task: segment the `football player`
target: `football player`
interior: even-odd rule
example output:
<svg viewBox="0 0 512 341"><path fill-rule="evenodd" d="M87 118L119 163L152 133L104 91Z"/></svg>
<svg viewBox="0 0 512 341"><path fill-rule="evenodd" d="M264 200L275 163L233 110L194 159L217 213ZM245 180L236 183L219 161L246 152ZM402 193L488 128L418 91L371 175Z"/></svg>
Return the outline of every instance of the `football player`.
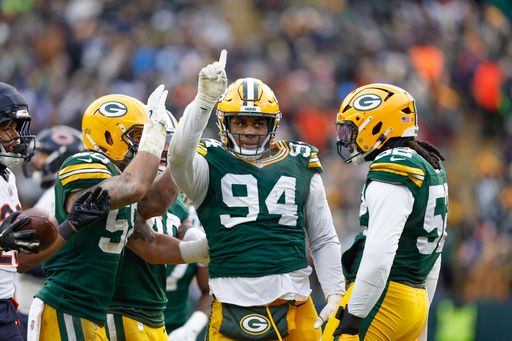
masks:
<svg viewBox="0 0 512 341"><path fill-rule="evenodd" d="M211 306L213 299L209 292L208 279L208 267L202 264L180 264L178 265L167 265L167 272L166 295L168 300L165 312L166 329L169 334L168 341L196 341L198 336L207 324L211 311ZM200 223L192 204L187 200L178 200L170 209L171 217L179 225L178 234L178 238L184 240L195 240L201 238L203 229ZM200 296L194 311L190 314L191 308L189 297L189 290L195 277L200 292ZM177 198L186 198L183 194Z"/></svg>
<svg viewBox="0 0 512 341"><path fill-rule="evenodd" d="M429 306L434 294L440 267L440 257L446 235L446 220L448 209L448 191L445 171L440 161L445 159L432 144L415 140L418 133L418 121L415 100L407 91L389 84L370 84L355 89L342 102L337 118L337 143L338 153L345 162L357 164L370 161L370 167L361 197L360 220L363 232L357 236L352 247L343 254L342 263L350 286L336 314L329 321L324 331L323 340L416 340L426 324Z"/></svg>
<svg viewBox="0 0 512 341"><path fill-rule="evenodd" d="M124 255L119 272L117 284L107 313L107 330L110 341L135 340L167 340L167 334L165 328L164 310L166 305L165 287L166 279L166 264L150 264L129 249L126 249ZM167 211L160 217L155 217L148 220L154 232L176 237L174 221ZM163 151L160 162L159 172L166 172L168 142L174 133L177 122L171 113L167 111L167 125L166 146ZM174 204L179 201L179 195Z"/></svg>
<svg viewBox="0 0 512 341"><path fill-rule="evenodd" d="M207 243L186 243L162 234L155 235L147 224L134 225L134 221L162 215L178 193L168 170L156 176L166 136L165 115L165 103L167 92L162 84L149 96L147 106L136 99L125 95L107 95L94 100L86 110L82 119L82 135L87 151L70 156L61 166L55 184L55 201L56 217L59 222L65 217L71 201L84 190L100 185L111 192L111 209L107 217L77 236L43 264L46 280L44 287L39 291L30 307L28 340L93 339L106 340L106 316L114 291L125 245L146 261L153 263L167 263L193 261L207 257Z"/></svg>
<svg viewBox="0 0 512 341"><path fill-rule="evenodd" d="M169 148L169 164L177 184L193 202L206 233L210 247L209 284L214 299L207 338L212 341L265 339L280 340L318 340L321 336L320 326L336 309L344 291L340 259L340 245L333 224L320 174L322 170L315 147L301 142L275 140L275 135L282 115L276 97L270 88L260 80L252 78L238 79L226 89L227 79L225 69L227 51L222 50L220 59L200 71L197 97L186 109ZM327 304L318 317L310 296L309 276L312 270L308 265L306 254L306 235L308 240ZM220 131L220 141L200 138L217 101L217 121Z"/></svg>
<svg viewBox="0 0 512 341"><path fill-rule="evenodd" d="M1 206L0 219L0 332L2 339L17 340L24 340L18 325L18 316L13 298L15 291L14 280L18 265L22 265L21 253L17 252L32 253L38 251L39 242L36 238L35 230L18 230L30 222L30 218L17 219L21 211L14 175L8 167L21 160L29 161L33 153L34 139L29 130L31 118L26 101L17 89L5 83L0 83L0 182L1 186L0 201ZM108 192L98 187L93 193L87 192L81 195L70 207L69 214L58 228L59 236L52 246L47 250L48 254L54 252L66 242L74 233L100 219L108 212L109 204Z"/></svg>

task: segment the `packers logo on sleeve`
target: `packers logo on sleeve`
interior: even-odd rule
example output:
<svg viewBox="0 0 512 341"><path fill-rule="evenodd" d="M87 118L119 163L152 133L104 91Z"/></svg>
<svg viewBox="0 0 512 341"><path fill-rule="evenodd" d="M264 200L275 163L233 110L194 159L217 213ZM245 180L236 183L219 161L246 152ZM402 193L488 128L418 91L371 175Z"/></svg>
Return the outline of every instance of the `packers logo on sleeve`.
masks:
<svg viewBox="0 0 512 341"><path fill-rule="evenodd" d="M258 314L250 314L243 317L240 321L240 328L246 333L252 335L260 335L265 333L271 328L271 324L268 318L262 315Z"/></svg>

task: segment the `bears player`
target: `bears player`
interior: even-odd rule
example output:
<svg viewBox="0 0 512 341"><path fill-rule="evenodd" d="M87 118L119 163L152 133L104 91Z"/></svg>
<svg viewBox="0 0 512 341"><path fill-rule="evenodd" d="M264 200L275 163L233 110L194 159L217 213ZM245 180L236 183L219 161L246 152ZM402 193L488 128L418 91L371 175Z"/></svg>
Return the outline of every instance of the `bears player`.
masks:
<svg viewBox="0 0 512 341"><path fill-rule="evenodd" d="M107 339L105 327L107 311L113 295L125 245L146 261L166 263L190 261L207 257L207 246L206 242L194 243L184 243L163 234L156 235L144 224L134 225L135 219L144 219L163 214L178 192L168 171L156 176L166 135L165 124L165 103L167 92L161 84L149 97L147 106L136 99L125 95L107 95L94 100L85 111L82 121L82 133L85 146L88 151L76 154L66 160L59 171L55 184L56 216L59 222L63 219L71 201L84 190L100 185L111 192L111 209L107 217L76 237L43 264L46 280L44 287L38 292L30 310L28 340Z"/></svg>
<svg viewBox="0 0 512 341"><path fill-rule="evenodd" d="M209 280L210 289L215 298L207 336L208 340L249 340L253 339L318 340L321 335L320 325L335 311L343 293L343 278L340 261L340 245L333 224L320 174L322 170L315 147L299 142L274 140L281 117L278 103L272 90L260 80L247 78L237 80L226 89L227 81L225 67L227 53L223 49L219 60L202 69L200 73L198 94L185 111L169 148L169 162L175 181L196 206L198 215L204 227L210 247ZM307 264L306 251L306 234L327 303L318 317L310 296L309 276L312 270ZM217 121L220 131L221 141L200 138L217 99Z"/></svg>
<svg viewBox="0 0 512 341"><path fill-rule="evenodd" d="M330 319L324 331L323 340L416 340L426 325L429 305L434 295L440 267L441 253L446 235L446 220L448 209L448 191L445 171L440 161L444 159L438 150L430 144L416 140L418 129L417 113L414 98L405 90L389 84L370 84L355 89L342 102L337 118L337 143L338 153L345 162L357 164L370 161L370 168L361 197L360 220L363 232L357 236L353 246L343 254L342 261L350 286L335 316Z"/></svg>
<svg viewBox="0 0 512 341"><path fill-rule="evenodd" d="M0 181L1 185L0 202L1 206L0 245L0 339L23 340L18 324L18 316L16 310L16 304L13 298L15 292L14 281L18 265L22 265L23 259L19 253L19 260L17 251L28 253L37 252L39 244L34 230L18 231L29 222L29 217L15 221L21 211L14 174L8 167L21 160L29 161L33 153L34 141L34 136L30 134L29 128L31 119L26 101L17 89L5 83L0 83ZM78 230L85 227L104 216L108 210L109 204L108 192L99 188L93 193L87 192L78 198L71 206L69 215L58 228L59 236L55 243L47 252L53 252L61 246Z"/></svg>
<svg viewBox="0 0 512 341"><path fill-rule="evenodd" d="M34 206L50 212L55 216L55 193L53 187L57 173L61 165L67 157L84 150L81 134L78 130L62 125L45 129L36 135L36 141L35 152L30 162L23 163L23 170L26 177L30 178L45 190ZM31 303L34 296L44 283L44 275L39 265L38 266L24 273L19 273L16 279L16 298L19 304L18 308L22 330L26 337L26 324Z"/></svg>

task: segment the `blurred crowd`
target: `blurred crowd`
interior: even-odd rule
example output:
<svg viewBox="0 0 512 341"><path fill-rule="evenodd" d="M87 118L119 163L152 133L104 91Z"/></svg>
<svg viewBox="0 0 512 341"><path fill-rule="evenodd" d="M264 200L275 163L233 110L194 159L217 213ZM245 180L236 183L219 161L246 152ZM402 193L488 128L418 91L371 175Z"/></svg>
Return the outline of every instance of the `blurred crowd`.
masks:
<svg viewBox="0 0 512 341"><path fill-rule="evenodd" d="M0 11L0 80L17 86L30 102L34 133L51 125L64 124L80 129L82 112L93 99L108 93L124 93L144 100L157 84L164 83L169 90L168 107L179 119L184 108L195 97L197 76L201 66L217 57L222 48L229 50L227 72L230 81L247 76L259 78L271 86L279 99L283 117L279 137L305 141L319 148L329 200L342 245L348 247L358 229L358 213L361 184L368 169L364 167L346 166L336 155L334 140L335 115L343 97L356 86L372 82L386 82L400 85L416 98L420 124L420 138L434 143L446 157L450 194L448 232L439 292L465 302L487 299L501 301L509 299L512 282L512 5L509 1L425 0L420 1L278 0L178 0L174 1L154 0L2 0ZM29 181L19 176L21 195L27 208L38 195ZM215 137L217 132L212 118L207 137Z"/></svg>

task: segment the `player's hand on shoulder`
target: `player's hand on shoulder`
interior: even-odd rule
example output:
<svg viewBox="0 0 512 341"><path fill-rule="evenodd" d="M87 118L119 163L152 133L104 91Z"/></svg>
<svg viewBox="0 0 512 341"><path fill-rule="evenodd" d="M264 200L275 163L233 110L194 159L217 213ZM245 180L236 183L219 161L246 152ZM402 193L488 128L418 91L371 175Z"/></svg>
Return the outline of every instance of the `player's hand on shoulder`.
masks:
<svg viewBox="0 0 512 341"><path fill-rule="evenodd" d="M39 242L36 238L36 231L32 229L25 230L21 230L21 228L30 222L30 217L25 217L21 219L17 220L17 218L22 211L17 211L6 218L0 225L0 251L6 251L15 250L26 253L38 253Z"/></svg>
<svg viewBox="0 0 512 341"><path fill-rule="evenodd" d="M94 190L85 192L77 198L73 204L68 216L68 220L76 230L80 230L100 220L106 216L110 209L110 198L108 190L97 187Z"/></svg>
<svg viewBox="0 0 512 341"><path fill-rule="evenodd" d="M212 63L202 68L199 74L198 81L198 92L195 99L201 108L207 110L211 110L219 98L224 92L227 86L227 78L225 70L227 56L227 52L224 48L220 54L219 60Z"/></svg>

